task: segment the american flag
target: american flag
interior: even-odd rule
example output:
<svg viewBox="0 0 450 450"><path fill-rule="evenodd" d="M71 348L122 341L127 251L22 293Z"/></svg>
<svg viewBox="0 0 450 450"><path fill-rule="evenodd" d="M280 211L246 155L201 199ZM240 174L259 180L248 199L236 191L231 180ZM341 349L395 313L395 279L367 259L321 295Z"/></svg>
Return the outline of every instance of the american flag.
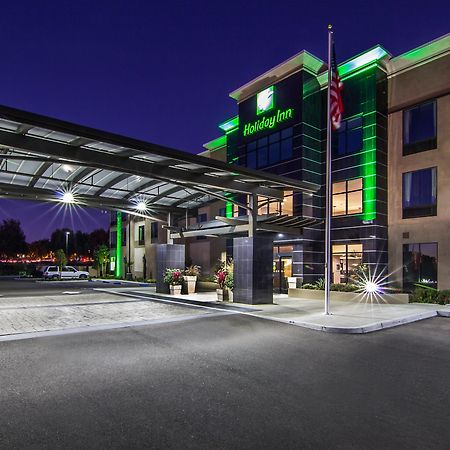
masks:
<svg viewBox="0 0 450 450"><path fill-rule="evenodd" d="M343 112L343 105L342 101L341 92L343 89L343 84L339 76L335 52L334 43L333 41L331 70L332 70L331 80L330 99L330 117L333 131L340 128L342 114Z"/></svg>

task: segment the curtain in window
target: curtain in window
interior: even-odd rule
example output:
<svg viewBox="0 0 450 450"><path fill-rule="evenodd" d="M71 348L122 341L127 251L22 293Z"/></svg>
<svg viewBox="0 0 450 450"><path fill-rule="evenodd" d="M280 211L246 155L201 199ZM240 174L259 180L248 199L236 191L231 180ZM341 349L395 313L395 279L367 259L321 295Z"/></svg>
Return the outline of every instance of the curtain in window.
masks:
<svg viewBox="0 0 450 450"><path fill-rule="evenodd" d="M404 183L403 190L403 202L404 206L410 206L411 200L412 179L412 172L408 172L403 175L403 185Z"/></svg>
<svg viewBox="0 0 450 450"><path fill-rule="evenodd" d="M432 170L431 168L432 184L432 194L431 192L432 203L434 204L436 203L437 189L437 170L438 169L434 168Z"/></svg>

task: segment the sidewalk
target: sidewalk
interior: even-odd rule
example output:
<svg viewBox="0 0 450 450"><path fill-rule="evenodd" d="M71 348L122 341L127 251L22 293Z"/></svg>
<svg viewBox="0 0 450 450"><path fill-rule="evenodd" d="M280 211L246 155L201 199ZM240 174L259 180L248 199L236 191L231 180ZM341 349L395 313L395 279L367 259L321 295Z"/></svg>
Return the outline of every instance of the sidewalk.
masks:
<svg viewBox="0 0 450 450"><path fill-rule="evenodd" d="M216 302L216 292L197 293L175 297L165 294L156 293L154 288L138 288L126 291L128 295L139 295L143 297L150 297L164 301L181 302L233 310L265 319L277 321L321 331L344 333L366 333L401 325L438 316L449 317L450 313L450 306L427 304L381 304L376 302L358 303L353 303L342 301L332 301L330 307L331 315L324 315L324 301L292 298L282 294L274 294L274 305L250 305L234 302ZM125 294L119 289L113 289L118 294Z"/></svg>

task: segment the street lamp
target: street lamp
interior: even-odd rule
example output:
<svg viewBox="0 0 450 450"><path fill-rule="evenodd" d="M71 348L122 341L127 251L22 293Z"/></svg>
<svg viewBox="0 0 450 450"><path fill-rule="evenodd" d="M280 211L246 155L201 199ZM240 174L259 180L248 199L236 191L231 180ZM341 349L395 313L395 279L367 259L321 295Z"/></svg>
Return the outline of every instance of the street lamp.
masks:
<svg viewBox="0 0 450 450"><path fill-rule="evenodd" d="M68 250L68 239L70 232L71 231L66 231L65 234L65 241L66 251L67 259L69 259Z"/></svg>

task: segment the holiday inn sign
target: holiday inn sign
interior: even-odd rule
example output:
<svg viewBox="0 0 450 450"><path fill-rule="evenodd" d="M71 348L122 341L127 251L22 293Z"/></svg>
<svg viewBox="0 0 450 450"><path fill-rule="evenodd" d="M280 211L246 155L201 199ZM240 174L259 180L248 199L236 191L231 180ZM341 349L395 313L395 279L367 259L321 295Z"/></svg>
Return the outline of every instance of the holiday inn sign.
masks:
<svg viewBox="0 0 450 450"><path fill-rule="evenodd" d="M243 135L248 136L263 130L272 129L278 124L294 117L294 108L289 108L285 110L279 110L273 115L264 117L260 119L250 123L243 125Z"/></svg>

